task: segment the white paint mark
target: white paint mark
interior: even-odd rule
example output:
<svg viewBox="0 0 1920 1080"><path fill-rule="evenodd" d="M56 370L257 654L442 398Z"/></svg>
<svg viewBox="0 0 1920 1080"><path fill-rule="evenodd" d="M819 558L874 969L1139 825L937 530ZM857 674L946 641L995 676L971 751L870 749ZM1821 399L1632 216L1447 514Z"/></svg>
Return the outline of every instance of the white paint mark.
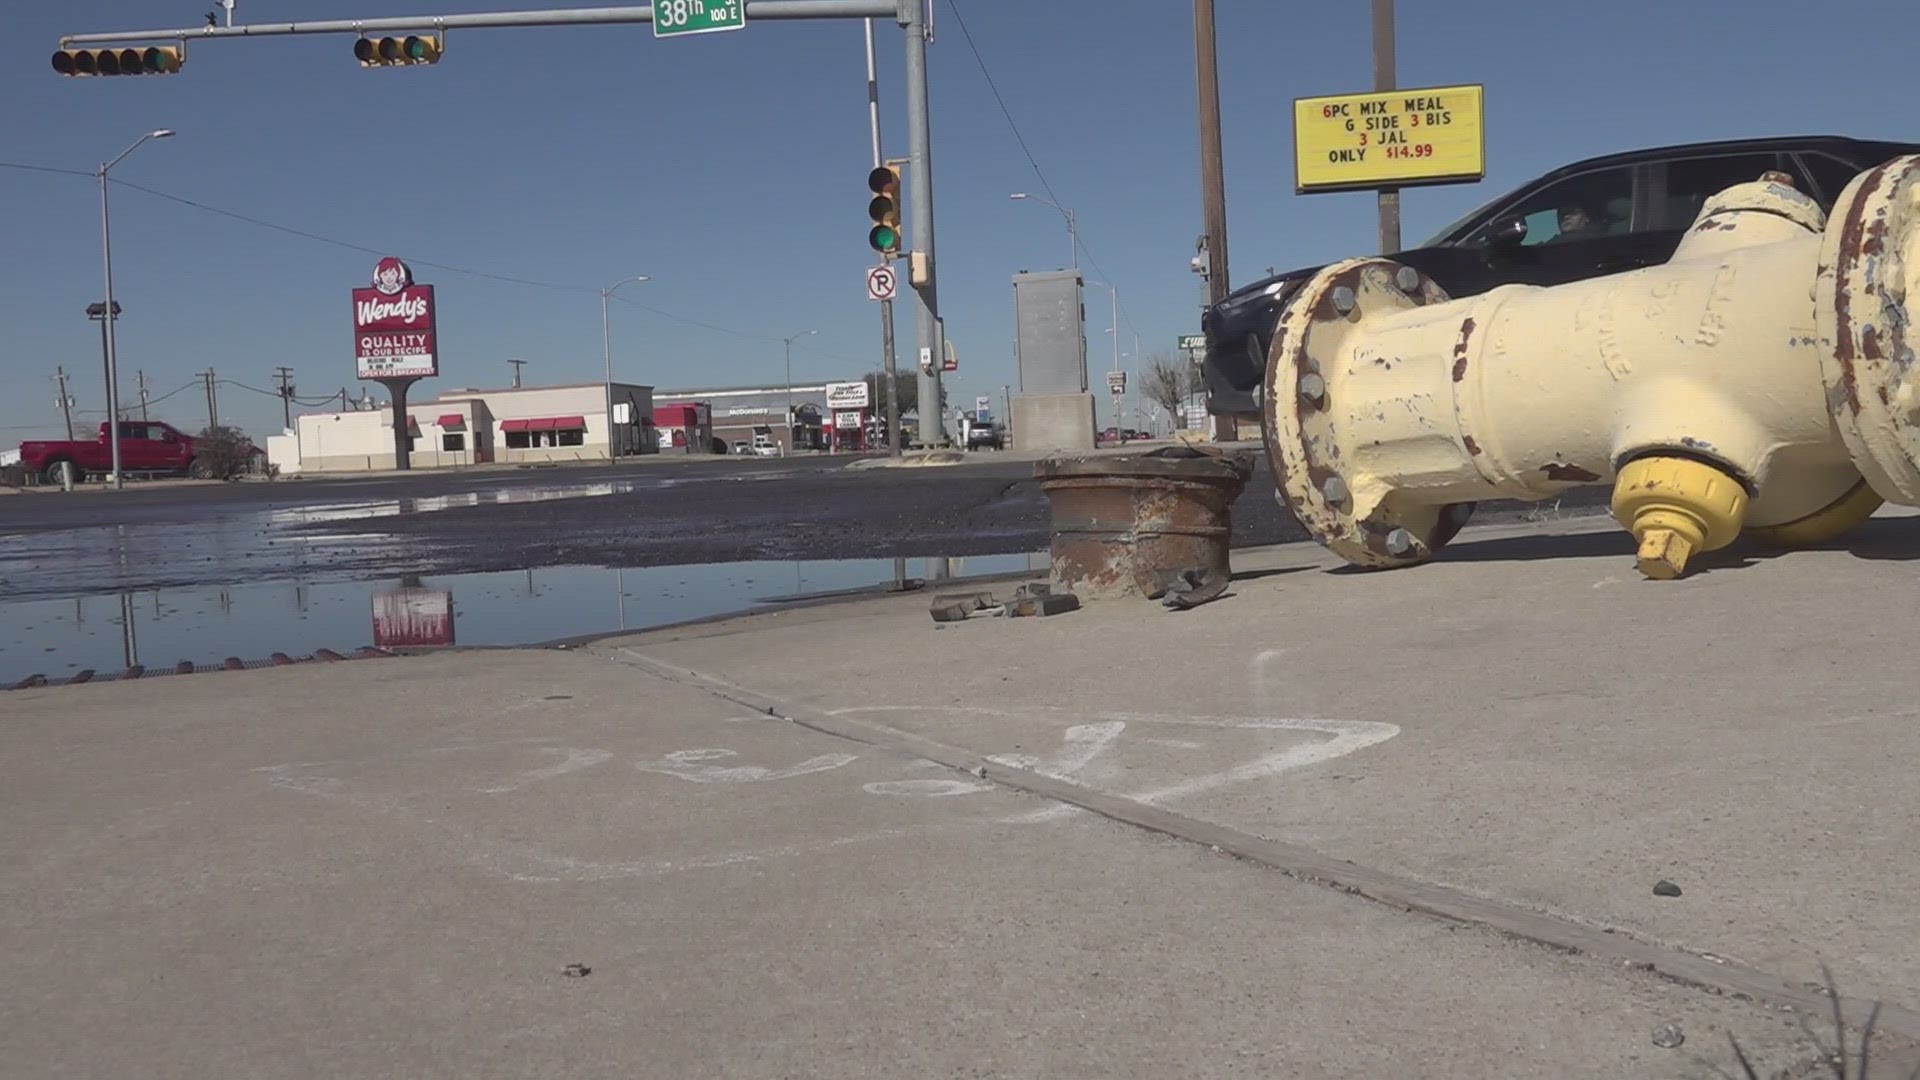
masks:
<svg viewBox="0 0 1920 1080"><path fill-rule="evenodd" d="M1193 750L1202 748L1202 744L1196 741L1150 737L1143 737L1137 741L1145 744L1183 750Z"/></svg>
<svg viewBox="0 0 1920 1080"><path fill-rule="evenodd" d="M1064 748L1058 753L1046 759L1026 754L989 756L988 760L1015 768L1027 769L1052 778L1065 779L1083 769L1111 745L1127 726L1122 720L1070 725L1063 734Z"/></svg>
<svg viewBox="0 0 1920 1080"><path fill-rule="evenodd" d="M372 792L340 778L313 774L309 771L365 763L337 761L288 763L256 769L273 788L336 802L394 821L434 841L442 852L496 875L521 883L542 884L611 881L736 866L764 861L825 853L839 848L900 837L912 830L894 828L812 842L718 853L682 860L655 860L640 862L604 862L559 855L520 841L492 841L454 829L409 807L404 801ZM942 829L917 829L919 835Z"/></svg>
<svg viewBox="0 0 1920 1080"><path fill-rule="evenodd" d="M891 796L913 796L935 798L970 794L991 789L994 785L989 783L942 779L913 779L909 780L873 782L863 785L863 790L869 794Z"/></svg>
<svg viewBox="0 0 1920 1080"><path fill-rule="evenodd" d="M635 767L641 771L659 773L695 783L745 783L781 780L843 767L857 759L857 754L828 754L816 756L789 767L776 770L758 766L728 766L708 765L702 763L738 756L736 751L723 748L707 748L670 753L663 760L636 763Z"/></svg>
<svg viewBox="0 0 1920 1080"><path fill-rule="evenodd" d="M565 759L553 765L529 771L503 784L481 789L483 794L501 794L591 767L609 760L613 755L609 751L594 749L560 748L548 748L542 752L549 754L563 754Z"/></svg>
<svg viewBox="0 0 1920 1080"><path fill-rule="evenodd" d="M1099 722L1076 724L1067 729L1067 749L1046 764L1032 755L996 755L987 759L1013 768L1027 768L1050 777L1078 783L1077 772L1095 760L1130 725L1165 725L1258 731L1285 731L1327 735L1328 739L1283 748L1231 767L1125 796L1148 804L1177 799L1235 784L1265 779L1341 757L1385 741L1400 733L1399 726L1381 722L1321 719L1182 715L1122 712L1105 714ZM1017 715L1001 710L959 706L935 709L912 706L870 706L836 710L833 715L897 712L936 712L1008 717ZM1060 804L1007 819L1018 822L1050 821L1083 812L1076 807ZM1278 650L1267 650L1254 660L1255 685L1261 683L1265 664L1280 655ZM1024 715L1063 713L1062 709L1036 709ZM1181 740L1194 748L1204 745Z"/></svg>
<svg viewBox="0 0 1920 1080"><path fill-rule="evenodd" d="M1270 701L1277 700L1281 697L1269 683L1269 669L1272 663L1282 655L1282 649L1266 649L1255 655L1249 662L1249 682L1253 689L1253 701Z"/></svg>

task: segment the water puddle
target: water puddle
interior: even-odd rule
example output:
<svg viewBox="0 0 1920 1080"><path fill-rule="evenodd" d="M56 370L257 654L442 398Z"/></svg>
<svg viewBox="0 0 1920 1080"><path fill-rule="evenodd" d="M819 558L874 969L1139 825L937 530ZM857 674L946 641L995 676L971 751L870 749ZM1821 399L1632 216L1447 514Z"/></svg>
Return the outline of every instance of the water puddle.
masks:
<svg viewBox="0 0 1920 1080"><path fill-rule="evenodd" d="M266 524L273 527L294 527L351 520L372 519L479 506L530 503L567 499L602 497L632 492L642 485L632 480L620 480L534 487L506 486L449 494L307 505L269 511ZM670 486L655 482L648 487Z"/></svg>
<svg viewBox="0 0 1920 1080"><path fill-rule="evenodd" d="M369 645L387 648L531 644L582 635L640 629L754 609L768 603L889 585L898 571L936 587L941 579L1047 570L1045 552L945 559L869 559L802 562L741 562L628 569L561 567L488 573L415 576L375 582L271 583L173 588L0 603L0 687L39 673L57 681L89 669L105 676L138 664L157 671L184 661L215 666L230 657L258 662L279 651L298 658L326 648L345 654Z"/></svg>

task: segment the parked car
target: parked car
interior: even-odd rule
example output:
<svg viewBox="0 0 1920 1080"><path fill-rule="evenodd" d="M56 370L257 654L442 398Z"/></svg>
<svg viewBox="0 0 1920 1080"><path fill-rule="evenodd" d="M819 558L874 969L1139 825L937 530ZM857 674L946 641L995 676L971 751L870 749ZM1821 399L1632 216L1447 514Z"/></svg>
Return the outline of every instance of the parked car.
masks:
<svg viewBox="0 0 1920 1080"><path fill-rule="evenodd" d="M1920 152L1920 144L1862 140L1833 136L1800 136L1677 145L1596 157L1564 166L1481 206L1419 246L1389 256L1428 275L1453 298L1473 295L1510 283L1551 286L1667 262L1709 195L1778 170L1829 212L1843 187L1857 174L1896 156ZM1321 267L1314 266L1270 276L1241 287L1202 314L1209 413L1223 415L1258 414L1254 394L1263 380L1271 339L1286 301Z"/></svg>
<svg viewBox="0 0 1920 1080"><path fill-rule="evenodd" d="M211 475L203 463L197 458L195 440L166 423L151 421L120 421L121 472L200 476ZM91 473L110 472L112 465L109 425L102 421L95 441L69 441L51 440L23 442L20 447L20 465L50 482L58 482L62 465L71 463L77 478Z"/></svg>

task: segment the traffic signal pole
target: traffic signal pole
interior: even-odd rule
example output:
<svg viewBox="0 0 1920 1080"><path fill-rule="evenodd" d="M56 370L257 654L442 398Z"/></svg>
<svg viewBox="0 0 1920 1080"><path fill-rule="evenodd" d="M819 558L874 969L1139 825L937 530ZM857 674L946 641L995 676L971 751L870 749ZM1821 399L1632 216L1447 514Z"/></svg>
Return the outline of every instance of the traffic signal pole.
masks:
<svg viewBox="0 0 1920 1080"><path fill-rule="evenodd" d="M919 349L918 406L921 444L931 446L945 439L941 378L944 349L939 320L936 277L930 123L923 0L899 0L898 17L906 38L906 61L905 70L908 119L912 241L909 278L915 289L916 338ZM929 422L938 438L929 438Z"/></svg>

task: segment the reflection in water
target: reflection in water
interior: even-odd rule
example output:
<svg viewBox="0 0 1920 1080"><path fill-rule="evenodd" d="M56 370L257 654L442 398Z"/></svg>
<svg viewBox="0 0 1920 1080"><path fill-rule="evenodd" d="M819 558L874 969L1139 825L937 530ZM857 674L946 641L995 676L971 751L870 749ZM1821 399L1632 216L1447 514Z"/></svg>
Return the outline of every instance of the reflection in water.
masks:
<svg viewBox="0 0 1920 1080"><path fill-rule="evenodd" d="M805 594L887 586L905 580L907 559L872 559L804 562L750 562L644 568L567 567L482 574L414 576L380 582L279 583L170 589L0 603L0 684L38 673L58 679L88 668L105 673L143 664L156 668L187 660L206 665L232 657L257 661L277 651L300 657L326 647L346 654L369 643L396 649L456 643L463 645L516 645L661 625L740 611ZM925 561L929 581L958 576L1046 571L1048 557L1041 553Z"/></svg>

